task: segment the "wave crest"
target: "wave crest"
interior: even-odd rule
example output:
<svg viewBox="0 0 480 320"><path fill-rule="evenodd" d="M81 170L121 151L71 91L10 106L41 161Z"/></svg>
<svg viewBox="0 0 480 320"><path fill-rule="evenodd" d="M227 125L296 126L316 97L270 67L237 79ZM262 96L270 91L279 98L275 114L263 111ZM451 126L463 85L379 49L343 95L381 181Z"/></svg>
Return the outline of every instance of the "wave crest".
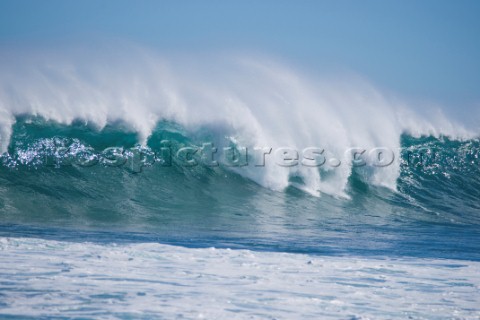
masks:
<svg viewBox="0 0 480 320"><path fill-rule="evenodd" d="M397 151L401 146L401 137L404 132L416 136L428 135L439 136L446 135L452 138L472 138L475 134L448 120L439 111L434 120L422 118L403 102L388 97L368 83L357 78L346 81L332 81L307 76L273 60L238 57L214 57L197 63L187 58L167 58L140 48L128 48L120 53L97 56L83 52L59 54L41 53L4 58L0 80L0 139L2 151L7 151L16 117L20 115L34 115L68 125L80 120L101 129L113 123L121 123L136 134L137 143L146 144L159 122L167 121L177 124L190 133L207 132L220 148L233 142L250 148L266 146L277 148L288 146L299 150L319 144L334 155L340 156L346 148L358 146L365 148L385 147ZM292 176L301 178L305 191L318 195L325 193L337 196L345 196L352 170L348 165L335 169L281 168L273 166L260 170L253 168L237 172L271 189L282 190L290 185ZM400 163L380 169L371 167L368 183L387 187L395 190L400 173Z"/></svg>

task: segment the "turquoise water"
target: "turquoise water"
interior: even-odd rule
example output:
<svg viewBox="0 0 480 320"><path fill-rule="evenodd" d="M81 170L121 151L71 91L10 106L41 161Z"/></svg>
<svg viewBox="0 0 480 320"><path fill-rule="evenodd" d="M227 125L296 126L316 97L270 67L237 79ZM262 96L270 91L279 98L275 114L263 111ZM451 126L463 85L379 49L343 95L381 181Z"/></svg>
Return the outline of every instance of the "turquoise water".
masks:
<svg viewBox="0 0 480 320"><path fill-rule="evenodd" d="M163 166L159 161L146 163L140 172L133 172L128 164L116 167L99 164L87 167L65 162L67 154L53 154L60 147L70 147L70 153L89 146L98 153L110 146L122 147L126 150L136 145L136 135L115 124L100 131L79 122L69 126L34 118L17 118L8 152L2 156L0 197L1 231L2 235L31 236L77 241L87 238L91 241L158 242L191 247L224 247L254 250L320 254L324 255L401 256L480 260L480 173L479 156L480 145L478 140L455 141L444 138L414 138L404 134L401 139L402 151L401 173L397 181L398 192L367 184L361 168L354 168L347 187L348 199L325 195L314 197L293 186L279 192L265 188L250 180L228 167L181 166L175 158L172 166ZM159 141L169 139L175 151L184 146L197 146L211 133L203 131L191 133L172 123L159 123L147 142L148 152L161 151Z"/></svg>
<svg viewBox="0 0 480 320"><path fill-rule="evenodd" d="M478 133L441 114L391 99L361 80L331 81L311 78L270 60L239 58L197 62L177 58L168 63L156 54L131 49L108 59L96 56L52 58L49 54L14 57L1 65L0 89L0 318L133 319L385 319L477 319L480 315L480 142Z"/></svg>
<svg viewBox="0 0 480 320"><path fill-rule="evenodd" d="M292 175L288 187L283 190L272 190L252 180L242 171L249 167L205 166L200 160L196 166L185 166L181 159L172 157L171 167L161 156L167 139L173 155L183 147L199 148L206 141L232 140L207 127L189 130L174 122L160 121L144 146L138 146L138 135L119 122L99 129L80 121L67 125L24 114L16 118L8 150L0 157L0 250L3 256L0 271L0 314L2 318L124 319L177 318L229 318L233 319L314 318L338 319L389 318L435 319L474 318L479 316L480 264L480 143L478 139L457 140L446 138L402 136L396 190L371 184L372 169L367 166L353 168L343 195L315 195L304 190L302 176ZM118 167L104 161L110 159L103 151L110 147L123 148L125 158Z"/></svg>

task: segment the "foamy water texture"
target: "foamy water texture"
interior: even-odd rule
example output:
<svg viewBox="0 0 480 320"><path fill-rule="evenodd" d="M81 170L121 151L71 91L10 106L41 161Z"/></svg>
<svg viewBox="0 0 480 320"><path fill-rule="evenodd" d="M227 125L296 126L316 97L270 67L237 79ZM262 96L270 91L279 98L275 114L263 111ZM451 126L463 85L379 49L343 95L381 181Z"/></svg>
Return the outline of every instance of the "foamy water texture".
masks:
<svg viewBox="0 0 480 320"><path fill-rule="evenodd" d="M441 107L424 106L383 92L358 76L327 77L309 72L265 56L237 55L204 56L163 54L128 45L90 49L2 51L0 59L0 319L42 318L105 319L479 319L480 315L480 145L478 128L470 129L445 117ZM84 166L70 159L83 159L89 150L105 157L103 150L113 147L123 151L141 150L160 153L166 139L173 152L185 147L198 148L208 141L218 148L288 148L299 151L312 146L324 149L326 159L341 159L348 148L387 148L395 152L395 161L389 166L326 165L319 167L266 165L240 167L199 165L192 167L180 165L174 157L171 166L162 166L161 160L134 171L127 163L135 156L124 152L126 165L116 166L100 161L95 166Z"/></svg>
<svg viewBox="0 0 480 320"><path fill-rule="evenodd" d="M235 56L226 56L169 58L134 46L121 46L117 48L110 48L102 53L68 50L63 53L41 52L26 54L4 55L1 62L2 72L0 76L0 134L2 151L6 151L16 115L26 114L39 116L65 124L70 124L75 120L83 120L101 129L109 123L122 122L138 134L138 142L144 145L159 121L171 121L191 130L202 128L209 131L219 147L226 145L225 136L235 143L250 148L267 146L275 149L286 146L297 150L319 146L339 159L347 148L358 147L369 149L380 147L399 150L401 133L413 135L445 135L454 138L471 138L476 134L448 120L439 109L429 113L428 118L420 117L413 108L397 98L387 97L370 84L359 77L346 77L335 80L309 76L272 59ZM352 168L345 166L336 169L280 168L271 166L267 168L242 170L241 174L272 190L284 190L289 184L289 177L295 174L305 181L304 190L315 195L325 193L343 197ZM380 170L372 167L369 183L395 189L400 172L397 163Z"/></svg>
<svg viewBox="0 0 480 320"><path fill-rule="evenodd" d="M322 257L297 254L258 252L209 248L193 249L151 243L122 245L109 244L75 243L23 238L0 238L2 261L0 269L0 288L3 297L0 306L0 313L25 317L54 316L88 318L148 318L160 315L167 319L185 318L190 319L380 319L474 319L480 316L478 297L480 286L480 263L438 259L395 259L379 257L374 259L356 258Z"/></svg>

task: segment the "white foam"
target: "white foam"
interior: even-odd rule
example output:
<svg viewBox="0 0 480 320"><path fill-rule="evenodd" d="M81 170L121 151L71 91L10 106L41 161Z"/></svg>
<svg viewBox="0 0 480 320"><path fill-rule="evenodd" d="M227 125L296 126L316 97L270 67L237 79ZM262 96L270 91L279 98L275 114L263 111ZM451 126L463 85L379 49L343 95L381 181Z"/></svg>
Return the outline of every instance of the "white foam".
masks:
<svg viewBox="0 0 480 320"><path fill-rule="evenodd" d="M247 319L393 319L477 319L480 315L478 293L480 289L480 262L432 259L392 258L327 257L283 253L220 249L194 249L151 243L125 244L121 245L65 242L28 238L0 238L0 314L39 317L147 318L158 317L166 318Z"/></svg>
<svg viewBox="0 0 480 320"><path fill-rule="evenodd" d="M366 81L356 78L333 81L309 77L284 65L265 58L213 57L195 60L195 56L169 59L156 53L132 46L121 47L97 52L81 50L58 53L40 52L2 56L0 82L0 133L1 151L5 151L11 134L11 127L16 114L33 114L67 124L79 118L101 128L111 121L122 121L139 133L140 141L144 143L160 119L176 121L187 128L205 126L227 131L246 147L265 146L275 148L286 146L300 150L306 147L321 147L340 159L348 147L374 148L385 147L398 151L402 131L417 135L428 134L438 135L445 134L455 137L468 136L472 133L440 116L428 120L417 115L412 109L396 99L389 99ZM313 194L326 193L338 196L343 196L352 168L345 164L337 168L286 168L270 165L265 168L248 168L237 171L269 188L281 190L289 185L289 178L293 173L303 178L305 185L301 188ZM372 168L369 183L395 189L399 171L399 162L381 169Z"/></svg>

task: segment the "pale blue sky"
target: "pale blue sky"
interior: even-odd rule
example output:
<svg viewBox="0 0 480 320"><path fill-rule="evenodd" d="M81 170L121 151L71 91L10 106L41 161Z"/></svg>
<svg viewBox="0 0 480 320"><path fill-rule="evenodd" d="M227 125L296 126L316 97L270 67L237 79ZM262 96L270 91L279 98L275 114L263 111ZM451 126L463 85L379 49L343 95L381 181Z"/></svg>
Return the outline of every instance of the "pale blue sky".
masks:
<svg viewBox="0 0 480 320"><path fill-rule="evenodd" d="M408 97L430 99L452 106L471 107L480 102L480 1L405 0L401 1L281 1L277 0L259 1L156 1L80 0L12 1L0 0L0 49L22 45L42 45L56 43L88 42L90 37L123 39L136 42L159 50L179 50L192 53L203 51L232 50L251 50L276 56L313 70L348 70L361 74L376 84Z"/></svg>

